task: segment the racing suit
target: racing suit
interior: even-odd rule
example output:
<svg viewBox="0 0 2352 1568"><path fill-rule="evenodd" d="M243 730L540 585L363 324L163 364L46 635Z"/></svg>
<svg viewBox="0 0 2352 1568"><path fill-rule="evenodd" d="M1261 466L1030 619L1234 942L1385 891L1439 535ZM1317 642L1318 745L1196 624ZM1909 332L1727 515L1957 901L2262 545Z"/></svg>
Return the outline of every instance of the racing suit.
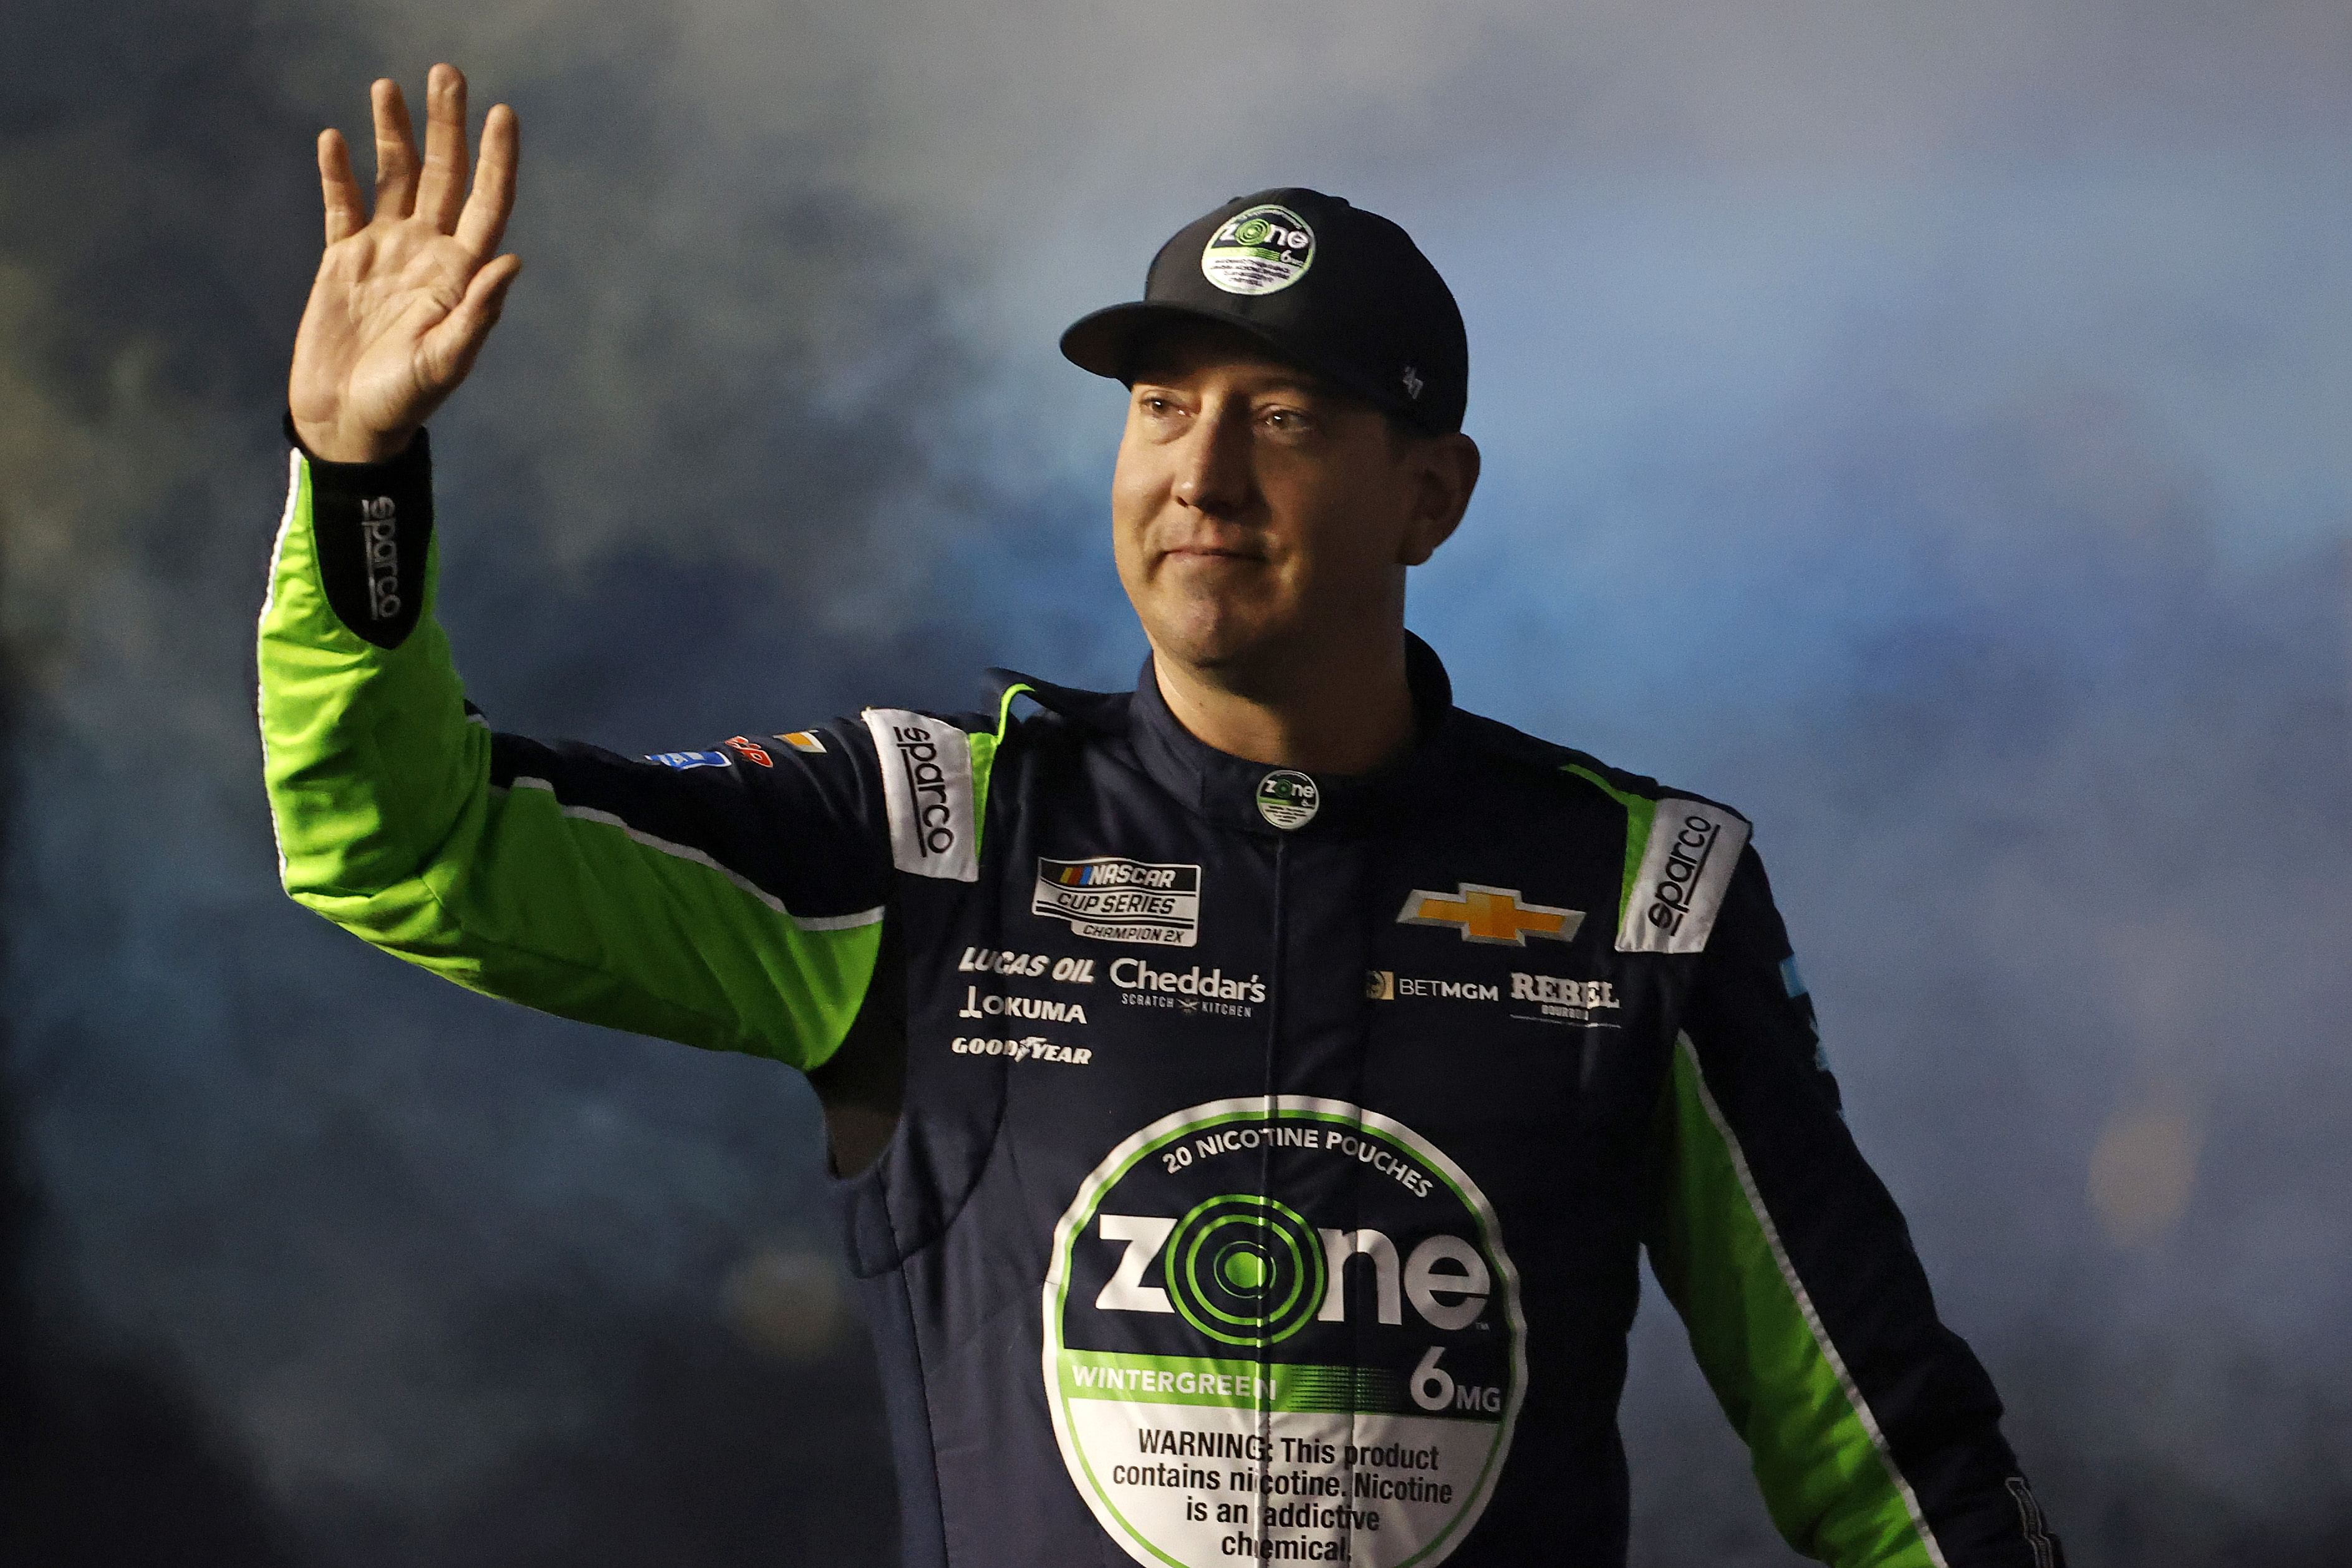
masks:
<svg viewBox="0 0 2352 1568"><path fill-rule="evenodd" d="M1412 643L1416 741L1372 775L1318 778L1214 752L1171 716L1149 668L1133 694L1097 695L1013 676L992 712L948 716L896 709L644 758L493 732L467 701L435 620L429 462L424 439L392 464L344 467L295 453L258 646L266 774L287 890L362 938L467 987L580 1019L782 1061L894 1127L871 1164L834 1179L848 1260L878 1351L898 1472L907 1565L1276 1562L1622 1568L1629 1505L1616 1416L1643 1245L1790 1544L1839 1568L2053 1568L2059 1552L1998 1427L2000 1401L1969 1350L1939 1322L1900 1215L1852 1140L1744 818L1455 708L1435 656Z"/></svg>

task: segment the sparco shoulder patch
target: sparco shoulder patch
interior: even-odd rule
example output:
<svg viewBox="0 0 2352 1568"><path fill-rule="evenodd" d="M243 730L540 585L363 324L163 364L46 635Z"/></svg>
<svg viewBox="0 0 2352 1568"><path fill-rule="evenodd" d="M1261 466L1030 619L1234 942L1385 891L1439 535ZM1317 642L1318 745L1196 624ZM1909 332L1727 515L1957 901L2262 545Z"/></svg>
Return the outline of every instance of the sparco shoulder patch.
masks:
<svg viewBox="0 0 2352 1568"><path fill-rule="evenodd" d="M1747 821L1724 808L1691 800L1665 799L1656 801L1645 848L1621 915L1616 947L1622 952L1696 953L1704 949L1750 829Z"/></svg>
<svg viewBox="0 0 2352 1568"><path fill-rule="evenodd" d="M875 742L882 773L894 863L898 870L919 875L966 882L977 881L976 831L971 757L967 734L942 720L908 710L868 708L862 715Z"/></svg>

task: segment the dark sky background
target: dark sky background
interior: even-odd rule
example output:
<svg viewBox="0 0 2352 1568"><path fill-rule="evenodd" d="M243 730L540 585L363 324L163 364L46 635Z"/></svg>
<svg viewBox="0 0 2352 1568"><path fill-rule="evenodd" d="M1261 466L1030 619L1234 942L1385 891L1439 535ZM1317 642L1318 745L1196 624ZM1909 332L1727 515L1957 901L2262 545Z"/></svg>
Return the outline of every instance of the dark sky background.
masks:
<svg viewBox="0 0 2352 1568"><path fill-rule="evenodd" d="M547 1020L467 996L361 946L278 894L251 716L251 628L285 472L275 420L319 228L309 141L325 122L362 134L367 79L452 57L522 115L521 282L474 381L436 423L446 617L475 697L505 727L660 750L882 704L965 706L987 663L1123 686L1141 653L1102 535L1119 397L1054 355L1059 326L1133 289L1161 237L1231 193L1304 182L1398 217L1452 279L1470 324L1486 487L1412 604L1468 706L1740 806L1754 817L1864 1144L1906 1206L1948 1317L1980 1349L2078 1568L2352 1562L2352 28L2342 0L2011 0L1940 8L1841 0L1150 6L749 4L12 0L0 15L0 589L7 913L0 1205L0 1555L37 1562L492 1565L887 1562L890 1481L868 1354L834 1273L812 1096L784 1070ZM1732 1439L1652 1296L1627 1400L1642 1566L1784 1564Z"/></svg>

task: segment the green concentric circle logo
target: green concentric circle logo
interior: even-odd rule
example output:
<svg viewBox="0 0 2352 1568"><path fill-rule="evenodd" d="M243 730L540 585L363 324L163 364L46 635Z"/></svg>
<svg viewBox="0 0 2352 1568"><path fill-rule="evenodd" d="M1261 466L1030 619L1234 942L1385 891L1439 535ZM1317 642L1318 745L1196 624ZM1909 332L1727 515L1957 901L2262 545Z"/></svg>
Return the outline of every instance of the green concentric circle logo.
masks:
<svg viewBox="0 0 2352 1568"><path fill-rule="evenodd" d="M1179 1313L1202 1333L1224 1344L1254 1347L1275 1343L1294 1334L1311 1319L1322 1301L1326 1266L1321 1241L1304 1218L1275 1199L1249 1194L1213 1197L1181 1218L1167 1242L1169 1294Z"/></svg>

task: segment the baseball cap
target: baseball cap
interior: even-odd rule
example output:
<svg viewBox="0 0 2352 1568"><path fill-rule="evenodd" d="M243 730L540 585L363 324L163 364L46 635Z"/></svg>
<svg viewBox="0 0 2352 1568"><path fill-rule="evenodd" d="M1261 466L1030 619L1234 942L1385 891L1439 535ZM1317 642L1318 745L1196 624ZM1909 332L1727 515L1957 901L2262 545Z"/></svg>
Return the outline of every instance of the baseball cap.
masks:
<svg viewBox="0 0 2352 1568"><path fill-rule="evenodd" d="M1160 247L1149 267L1143 299L1096 310L1067 328L1059 342L1064 356L1086 371L1125 382L1131 373L1135 352L1150 330L1171 320L1205 319L1228 324L1261 340L1279 356L1433 434L1459 431L1466 403L1467 343L1459 308L1441 276L1400 225L1339 198L1303 187L1278 187L1234 198L1182 228Z"/></svg>

